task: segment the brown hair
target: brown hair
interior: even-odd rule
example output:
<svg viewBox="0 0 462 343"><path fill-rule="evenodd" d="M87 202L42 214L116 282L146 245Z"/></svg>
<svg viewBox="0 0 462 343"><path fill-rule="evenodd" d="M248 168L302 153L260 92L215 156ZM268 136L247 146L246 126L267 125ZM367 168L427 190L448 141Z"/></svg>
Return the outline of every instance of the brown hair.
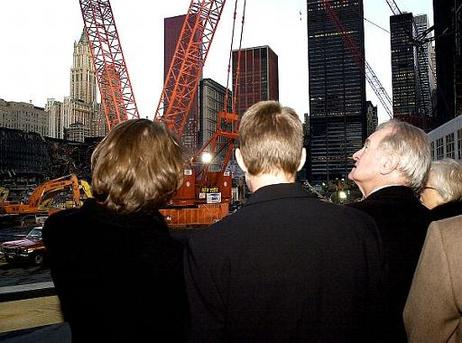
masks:
<svg viewBox="0 0 462 343"><path fill-rule="evenodd" d="M119 124L111 130L107 136L97 146L91 157L92 173L92 188L95 198L106 207L121 213L132 213L140 210L149 211L159 208L169 200L181 184L183 167L181 148L175 139L162 124L145 119L132 119Z"/></svg>
<svg viewBox="0 0 462 343"><path fill-rule="evenodd" d="M264 173L270 173L279 170L289 174L295 174L299 166L303 144L303 133L302 124L298 116L294 110L288 107L282 107L277 101L261 101L250 107L244 114L241 121L239 131L240 148L245 165L246 164L248 171L251 175L258 175Z"/></svg>

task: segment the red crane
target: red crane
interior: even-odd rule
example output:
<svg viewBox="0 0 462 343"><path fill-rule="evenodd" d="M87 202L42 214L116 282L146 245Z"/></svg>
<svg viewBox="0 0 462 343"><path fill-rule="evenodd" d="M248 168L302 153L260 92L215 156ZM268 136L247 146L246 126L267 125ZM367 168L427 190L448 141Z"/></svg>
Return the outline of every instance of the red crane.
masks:
<svg viewBox="0 0 462 343"><path fill-rule="evenodd" d="M361 52L357 45L353 40L341 21L338 17L337 13L331 5L331 0L323 0L325 9L329 16L336 26L338 32L342 34L342 37L345 43L350 50L361 71L365 69L366 79L381 103L390 118L393 118L392 105L392 100L388 94L370 65L366 61L364 56Z"/></svg>
<svg viewBox="0 0 462 343"><path fill-rule="evenodd" d="M199 0L192 0L182 27L176 47L165 81L164 85L154 118L162 121L174 132L181 137L200 81L204 64L226 1L227 0L215 0L211 1Z"/></svg>
<svg viewBox="0 0 462 343"><path fill-rule="evenodd" d="M128 119L139 118L137 107L122 49L110 3L109 0L79 0L86 33L90 44L90 49L98 83L107 126L108 130L119 123Z"/></svg>

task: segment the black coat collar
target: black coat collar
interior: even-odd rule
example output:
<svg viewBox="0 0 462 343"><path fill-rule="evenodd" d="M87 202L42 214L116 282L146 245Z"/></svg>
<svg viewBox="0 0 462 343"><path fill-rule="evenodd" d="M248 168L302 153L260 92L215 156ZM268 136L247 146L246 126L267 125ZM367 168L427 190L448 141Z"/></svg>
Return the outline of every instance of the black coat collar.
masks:
<svg viewBox="0 0 462 343"><path fill-rule="evenodd" d="M156 223L161 224L155 226L168 228L163 217L157 209L149 213L141 211L125 214L118 213L97 203L95 199L87 199L81 208L82 212L94 217L100 222L107 223L118 226L128 227L133 226L142 226L149 227Z"/></svg>
<svg viewBox="0 0 462 343"><path fill-rule="evenodd" d="M369 195L365 200L370 200L391 199L408 200L413 199L417 199L417 195L412 188L405 186L390 186L378 190Z"/></svg>
<svg viewBox="0 0 462 343"><path fill-rule="evenodd" d="M317 197L313 194L304 190L299 184L295 183L280 183L266 186L259 188L248 200L246 205L250 205L258 203L280 199L289 198L315 198Z"/></svg>

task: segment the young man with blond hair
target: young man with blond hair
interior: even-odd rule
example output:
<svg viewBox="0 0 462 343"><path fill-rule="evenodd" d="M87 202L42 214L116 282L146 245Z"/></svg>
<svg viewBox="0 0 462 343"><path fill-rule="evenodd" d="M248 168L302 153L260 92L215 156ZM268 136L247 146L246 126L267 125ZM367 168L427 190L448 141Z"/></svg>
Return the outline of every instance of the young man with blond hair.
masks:
<svg viewBox="0 0 462 343"><path fill-rule="evenodd" d="M304 165L306 153L303 147L302 125L296 112L273 101L266 101L252 105L242 117L240 128L240 148L236 150L237 162L245 173L247 185L253 194L243 208L213 226L208 230L191 238L185 256L185 275L192 316L191 342L374 342L378 306L380 305L381 253L376 226L371 218L353 209L322 202L303 190L295 181L296 173Z"/></svg>

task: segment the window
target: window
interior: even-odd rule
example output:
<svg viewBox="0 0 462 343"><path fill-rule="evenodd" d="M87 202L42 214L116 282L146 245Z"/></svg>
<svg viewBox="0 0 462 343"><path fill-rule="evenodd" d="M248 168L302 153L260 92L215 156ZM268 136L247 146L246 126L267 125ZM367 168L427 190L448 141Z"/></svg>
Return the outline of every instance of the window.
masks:
<svg viewBox="0 0 462 343"><path fill-rule="evenodd" d="M450 133L452 134L446 135L445 139L446 143L446 157L454 159L455 158L454 139L454 133Z"/></svg>
<svg viewBox="0 0 462 343"><path fill-rule="evenodd" d="M437 160L445 158L444 157L444 149L443 138L440 138L436 140L436 158Z"/></svg>
<svg viewBox="0 0 462 343"><path fill-rule="evenodd" d="M460 129L457 131L458 141L458 158L459 160L462 159L462 129Z"/></svg>

